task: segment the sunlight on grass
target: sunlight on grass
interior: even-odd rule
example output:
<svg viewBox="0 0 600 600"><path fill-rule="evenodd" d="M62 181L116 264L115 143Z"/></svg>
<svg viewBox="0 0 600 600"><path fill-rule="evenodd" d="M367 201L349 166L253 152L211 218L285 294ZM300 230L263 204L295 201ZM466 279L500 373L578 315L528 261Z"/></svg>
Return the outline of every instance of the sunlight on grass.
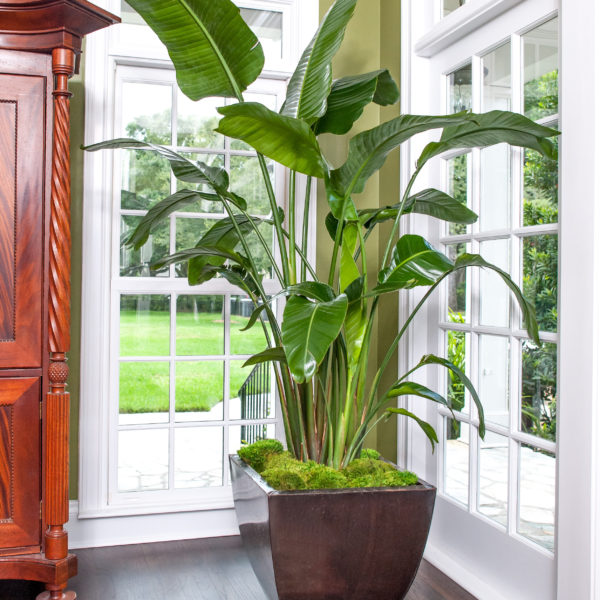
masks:
<svg viewBox="0 0 600 600"><path fill-rule="evenodd" d="M120 400L120 414L159 412L169 412L169 363L163 362L130 362L125 362L120 365L119 396Z"/></svg>

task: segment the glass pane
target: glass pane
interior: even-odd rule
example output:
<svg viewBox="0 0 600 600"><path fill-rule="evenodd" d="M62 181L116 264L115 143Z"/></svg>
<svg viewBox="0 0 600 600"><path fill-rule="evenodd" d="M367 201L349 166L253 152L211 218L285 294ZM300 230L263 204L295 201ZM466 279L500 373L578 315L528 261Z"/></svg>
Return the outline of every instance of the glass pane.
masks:
<svg viewBox="0 0 600 600"><path fill-rule="evenodd" d="M171 97L172 89L170 85L149 84L124 82L122 88L122 136L159 144L171 145ZM152 152L141 151L122 151L122 181L121 204L124 209L145 209L170 194L170 169L168 161Z"/></svg>
<svg viewBox="0 0 600 600"><path fill-rule="evenodd" d="M523 290L526 297L533 304L535 308L540 330L552 332L557 332L557 302L558 280L558 235L546 235L532 236L523 238Z"/></svg>
<svg viewBox="0 0 600 600"><path fill-rule="evenodd" d="M223 486L223 427L190 427L175 429L174 466L174 480L176 488L193 488Z"/></svg>
<svg viewBox="0 0 600 600"><path fill-rule="evenodd" d="M466 359L470 353L470 334L459 331L447 331L447 358L455 365L465 372L466 372L467 363ZM447 391L447 399L451 404L454 411L458 412L469 413L469 404L465 396L465 386L453 371L448 370ZM448 439L456 439L460 435L462 424L449 421Z"/></svg>
<svg viewBox="0 0 600 600"><path fill-rule="evenodd" d="M223 402L224 361L202 361L184 362L176 362L176 381L175 402L176 418L177 422L191 421L222 420L224 415Z"/></svg>
<svg viewBox="0 0 600 600"><path fill-rule="evenodd" d="M481 231L505 229L509 227L511 211L511 152L510 147L504 144L500 144L481 150L481 173L480 226Z"/></svg>
<svg viewBox="0 0 600 600"><path fill-rule="evenodd" d="M558 113L558 19L554 18L529 32L523 36L524 74L524 108L526 116L535 120Z"/></svg>
<svg viewBox="0 0 600 600"><path fill-rule="evenodd" d="M216 219L190 218L176 218L176 231L175 250L178 251L193 248L197 245L200 239L217 221ZM176 277L187 277L188 273L188 262L184 262L175 264L175 271Z"/></svg>
<svg viewBox="0 0 600 600"><path fill-rule="evenodd" d="M125 0L121 0L121 16L122 22L128 24L145 25L145 21L143 19Z"/></svg>
<svg viewBox="0 0 600 600"><path fill-rule="evenodd" d="M556 389L557 371L557 345L545 342L539 349L528 341L523 341L522 346L522 374L521 391L522 395L521 414L521 430L552 441L556 441L557 407Z"/></svg>
<svg viewBox="0 0 600 600"><path fill-rule="evenodd" d="M224 106L224 100L220 98L206 98L196 102L192 101L178 90L177 95L177 146L200 148L224 148L224 136L214 131L217 127L220 116L217 111L218 107Z"/></svg>
<svg viewBox="0 0 600 600"><path fill-rule="evenodd" d="M482 111L485 112L493 110L511 110L511 53L510 44L508 43L485 55L482 59L483 71L483 88Z"/></svg>
<svg viewBox="0 0 600 600"><path fill-rule="evenodd" d="M479 335L479 356L480 366L478 391L484 410L484 415L486 422L491 422L508 427L509 423L509 354L510 350L509 339L504 337L487 335Z"/></svg>
<svg viewBox="0 0 600 600"><path fill-rule="evenodd" d="M266 215L270 213L270 206L258 160L256 157L240 156L231 156L230 162L231 166L230 174L231 186L231 190L244 198L248 204L248 210L251 214L258 215ZM267 160L268 169L270 174L271 181L275 186L275 179L274 162Z"/></svg>
<svg viewBox="0 0 600 600"><path fill-rule="evenodd" d="M469 425L464 423L460 425L460 434L454 439L449 438L445 440L445 449L444 456L445 462L444 485L444 491L446 495L451 497L463 504L468 506L469 478ZM446 430L451 426L446 418L447 423Z"/></svg>
<svg viewBox="0 0 600 600"><path fill-rule="evenodd" d="M470 154L465 154L453 158L446 161L447 167L447 186L448 194L452 196L458 201L465 205L470 205L471 196L470 183ZM467 231L467 225L461 224L448 223L448 235L455 235L465 234Z"/></svg>
<svg viewBox="0 0 600 600"><path fill-rule="evenodd" d="M508 287L498 274L488 269L483 269L479 271L480 279L480 324L502 327L509 327L510 300ZM480 246L480 253L484 259L506 271L509 271L510 261L510 239L499 239L482 242Z"/></svg>
<svg viewBox="0 0 600 600"><path fill-rule="evenodd" d="M491 432L486 432L485 441L480 440L478 500L478 511L505 526L507 525L508 475L508 438Z"/></svg>
<svg viewBox="0 0 600 600"><path fill-rule="evenodd" d="M120 301L120 356L168 356L170 344L170 295L122 295Z"/></svg>
<svg viewBox="0 0 600 600"><path fill-rule="evenodd" d="M282 42L283 14L279 12L255 9L241 8L240 11L243 18L258 38L262 46L266 58L272 60L281 59L283 50Z"/></svg>
<svg viewBox="0 0 600 600"><path fill-rule="evenodd" d="M220 355L224 354L224 330L223 297L206 295L182 295L177 297L176 334L176 352L178 356L199 356Z"/></svg>
<svg viewBox="0 0 600 600"><path fill-rule="evenodd" d="M455 113L472 108L472 70L471 63L455 71L447 76L448 84L448 102L447 109L448 113Z"/></svg>
<svg viewBox="0 0 600 600"><path fill-rule="evenodd" d="M273 377L272 365L265 363L251 367L242 367L244 361L230 361L230 419L241 419L248 420L273 418L274 414Z"/></svg>
<svg viewBox="0 0 600 600"><path fill-rule="evenodd" d="M146 243L138 250L128 246L120 246L120 276L125 277L169 277L169 266L156 270L151 268L152 263L169 254L169 222L167 221L157 227L149 237ZM141 216L122 215L121 220L121 240L125 240L141 221Z"/></svg>
<svg viewBox="0 0 600 600"><path fill-rule="evenodd" d="M249 330L241 331L246 326L254 308L252 301L246 296L231 296L230 301L230 308L231 312L230 321L230 341L231 347L229 352L233 355L250 355L260 352L266 348L267 344L263 328L259 319Z"/></svg>
<svg viewBox="0 0 600 600"><path fill-rule="evenodd" d="M555 456L530 446L522 444L520 450L519 505L519 513L518 532L549 550L554 551L555 503L555 491L556 461Z"/></svg>
<svg viewBox="0 0 600 600"><path fill-rule="evenodd" d="M222 204L218 201L211 201L202 199L178 209L178 212L225 213ZM225 161L223 154L186 153L182 153L185 157L194 162L200 161L212 167L219 167L224 168ZM205 184L196 184L177 180L176 185L177 191L186 190L196 190L211 193L214 191Z"/></svg>
<svg viewBox="0 0 600 600"><path fill-rule="evenodd" d="M466 0L444 0L443 5L443 16L446 16L458 8L462 6L466 3Z"/></svg>
<svg viewBox="0 0 600 600"><path fill-rule="evenodd" d="M558 223L558 160L552 160L532 150L524 150L523 177L523 213L522 217L524 226L552 223ZM554 137L551 141L558 154L558 139Z"/></svg>
<svg viewBox="0 0 600 600"><path fill-rule="evenodd" d="M447 317L447 321L455 323L464 323L468 321L467 312L468 303L467 286L468 269L463 269L454 273L447 277L447 306L448 310ZM447 254L450 259L454 261L460 255L467 251L467 244L461 243L447 246Z"/></svg>
<svg viewBox="0 0 600 600"><path fill-rule="evenodd" d="M118 488L120 492L132 492L168 489L169 457L169 429L157 429L155 430L144 430L120 431L118 438Z"/></svg>
<svg viewBox="0 0 600 600"><path fill-rule="evenodd" d="M150 423L161 423L169 421L169 391L170 367L168 362L122 362L120 366L119 389L119 425L130 425Z"/></svg>

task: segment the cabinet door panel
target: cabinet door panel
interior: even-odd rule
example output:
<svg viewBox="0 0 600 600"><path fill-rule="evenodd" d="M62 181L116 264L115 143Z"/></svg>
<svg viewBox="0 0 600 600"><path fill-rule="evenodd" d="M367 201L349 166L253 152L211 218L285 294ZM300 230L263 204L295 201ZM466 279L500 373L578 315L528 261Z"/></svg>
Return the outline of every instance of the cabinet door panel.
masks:
<svg viewBox="0 0 600 600"><path fill-rule="evenodd" d="M42 312L43 226L42 222L44 193L44 131L45 79L41 77L30 77L0 74L0 367L39 367L42 363Z"/></svg>
<svg viewBox="0 0 600 600"><path fill-rule="evenodd" d="M0 556L6 548L20 548L39 545L41 536L40 503L41 496L40 487L40 407L41 391L39 378L0 378Z"/></svg>

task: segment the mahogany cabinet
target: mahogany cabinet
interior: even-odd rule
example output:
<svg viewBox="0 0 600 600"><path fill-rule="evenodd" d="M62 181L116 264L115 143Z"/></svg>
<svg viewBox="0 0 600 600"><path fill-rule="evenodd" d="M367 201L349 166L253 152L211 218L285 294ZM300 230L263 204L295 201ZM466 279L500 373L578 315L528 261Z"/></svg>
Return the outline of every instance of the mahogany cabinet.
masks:
<svg viewBox="0 0 600 600"><path fill-rule="evenodd" d="M76 557L68 552L68 540L64 525L68 520L69 404L67 356L70 344L70 234L69 77L76 71L83 36L119 20L85 0L0 0L0 579L24 579L45 582L46 590L39 599L74 599L74 593L65 591L68 579L77 572Z"/></svg>

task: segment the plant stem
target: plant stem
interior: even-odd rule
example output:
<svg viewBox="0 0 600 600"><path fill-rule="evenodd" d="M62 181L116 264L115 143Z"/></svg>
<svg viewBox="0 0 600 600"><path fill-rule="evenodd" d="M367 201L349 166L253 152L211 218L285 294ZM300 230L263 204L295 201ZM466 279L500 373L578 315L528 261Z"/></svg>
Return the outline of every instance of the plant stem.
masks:
<svg viewBox="0 0 600 600"><path fill-rule="evenodd" d="M310 206L312 182L312 177L308 175L306 182L306 190L304 202L304 207L302 235L302 252L304 256L307 256L308 250L308 234L309 228ZM307 263L303 262L301 266L301 277L302 281L306 281L306 267ZM315 275L315 280L317 279Z"/></svg>
<svg viewBox="0 0 600 600"><path fill-rule="evenodd" d="M296 254L295 249L296 245L295 241L296 237L296 217L295 213L296 209L296 171L290 171L289 180L289 193L288 204L289 208L288 212L289 222L289 260L290 284L295 285L297 281L297 275L296 271L297 267L296 260Z"/></svg>
<svg viewBox="0 0 600 600"><path fill-rule="evenodd" d="M343 201L341 214L336 231L336 238L334 244L333 256L331 261L328 282L329 286L332 287L334 282L338 256L344 224L344 218L348 202L350 197L349 196L345 196Z"/></svg>

